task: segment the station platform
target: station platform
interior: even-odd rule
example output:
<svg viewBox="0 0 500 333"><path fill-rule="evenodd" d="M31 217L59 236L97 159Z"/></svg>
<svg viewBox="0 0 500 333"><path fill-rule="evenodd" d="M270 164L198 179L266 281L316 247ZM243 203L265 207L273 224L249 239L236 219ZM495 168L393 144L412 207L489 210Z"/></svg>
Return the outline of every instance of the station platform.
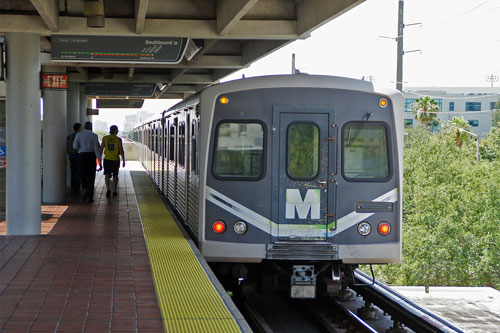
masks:
<svg viewBox="0 0 500 333"><path fill-rule="evenodd" d="M414 302L447 320L463 330L464 332L477 333L495 333L500 332L500 291L489 287L446 287L430 286L427 293L424 286L393 286L392 288Z"/></svg>
<svg viewBox="0 0 500 333"><path fill-rule="evenodd" d="M0 223L0 332L207 332L245 332L250 330L228 295L218 283L192 243L179 228L138 162L127 162L127 167L120 170L118 197L106 198L103 173L97 175L94 203L83 203L79 197L71 197L67 205L42 207L42 236L1 236L5 231L5 223Z"/></svg>

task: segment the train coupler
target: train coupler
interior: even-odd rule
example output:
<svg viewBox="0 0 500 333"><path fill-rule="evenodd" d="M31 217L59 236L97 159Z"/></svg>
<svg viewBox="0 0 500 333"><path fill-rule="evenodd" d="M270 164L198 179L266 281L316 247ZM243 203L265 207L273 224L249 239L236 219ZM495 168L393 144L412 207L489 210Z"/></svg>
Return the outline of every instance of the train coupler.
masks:
<svg viewBox="0 0 500 333"><path fill-rule="evenodd" d="M316 298L316 276L314 273L314 265L294 265L291 280L290 298L307 299L312 299Z"/></svg>

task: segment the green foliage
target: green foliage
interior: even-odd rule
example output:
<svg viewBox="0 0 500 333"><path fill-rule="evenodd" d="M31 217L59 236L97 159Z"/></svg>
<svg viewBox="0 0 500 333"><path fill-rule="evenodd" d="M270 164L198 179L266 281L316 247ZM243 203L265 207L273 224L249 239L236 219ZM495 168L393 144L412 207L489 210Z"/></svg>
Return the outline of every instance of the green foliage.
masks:
<svg viewBox="0 0 500 333"><path fill-rule="evenodd" d="M492 161L500 157L500 127L492 127L489 134L485 138L481 139L480 152L482 159L486 159Z"/></svg>
<svg viewBox="0 0 500 333"><path fill-rule="evenodd" d="M416 98L413 107L413 112L417 112L416 113L415 119L425 126L434 125L435 120L437 116L436 113L440 111L438 103L432 98L428 96L425 96L420 98Z"/></svg>
<svg viewBox="0 0 500 333"><path fill-rule="evenodd" d="M470 133L467 133L471 126L468 121L465 120L464 117L454 117L453 120L447 122L444 127L449 132L455 133L455 143L457 147L461 148L464 143L470 139L471 135Z"/></svg>
<svg viewBox="0 0 500 333"><path fill-rule="evenodd" d="M499 127L500 119L500 102L497 102L494 107L495 110L493 111L492 116L492 126L497 127Z"/></svg>
<svg viewBox="0 0 500 333"><path fill-rule="evenodd" d="M455 145L455 133L441 133L433 134L421 128L410 129L410 149L405 144L404 159L403 213L403 263L376 267L377 278L390 284L409 285L489 286L500 289L500 160L493 158L500 154L498 128L495 132L495 140L488 137L483 142L496 142L490 150L495 150L495 154L489 153L492 158L476 162L475 157L475 142L471 140L458 149Z"/></svg>
<svg viewBox="0 0 500 333"><path fill-rule="evenodd" d="M94 131L94 133L98 135L100 143L101 142L102 142L103 137L107 135L109 135L109 133L104 131Z"/></svg>

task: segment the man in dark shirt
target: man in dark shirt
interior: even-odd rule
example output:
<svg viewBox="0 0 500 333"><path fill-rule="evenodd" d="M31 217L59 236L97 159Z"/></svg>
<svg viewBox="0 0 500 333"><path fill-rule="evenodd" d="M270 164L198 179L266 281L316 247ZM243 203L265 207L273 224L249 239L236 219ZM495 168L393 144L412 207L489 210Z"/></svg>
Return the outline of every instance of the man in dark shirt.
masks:
<svg viewBox="0 0 500 333"><path fill-rule="evenodd" d="M66 141L67 149L66 149L68 157L70 163L71 179L71 194L78 194L80 189L80 171L79 173L80 165L80 160L78 150L73 148L73 144L77 133L80 132L82 127L80 123L75 123L73 126L74 132L66 137Z"/></svg>

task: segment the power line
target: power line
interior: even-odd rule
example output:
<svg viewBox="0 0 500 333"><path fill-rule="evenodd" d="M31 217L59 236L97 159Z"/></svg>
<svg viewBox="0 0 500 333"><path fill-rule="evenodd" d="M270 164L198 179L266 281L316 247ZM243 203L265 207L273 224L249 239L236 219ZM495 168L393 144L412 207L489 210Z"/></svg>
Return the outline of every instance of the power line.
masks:
<svg viewBox="0 0 500 333"><path fill-rule="evenodd" d="M465 15L474 10L482 6L491 1L492 0L487 0L485 1L484 1L478 5L475 6L449 19L437 24L430 27L431 29L448 23L460 17Z"/></svg>

